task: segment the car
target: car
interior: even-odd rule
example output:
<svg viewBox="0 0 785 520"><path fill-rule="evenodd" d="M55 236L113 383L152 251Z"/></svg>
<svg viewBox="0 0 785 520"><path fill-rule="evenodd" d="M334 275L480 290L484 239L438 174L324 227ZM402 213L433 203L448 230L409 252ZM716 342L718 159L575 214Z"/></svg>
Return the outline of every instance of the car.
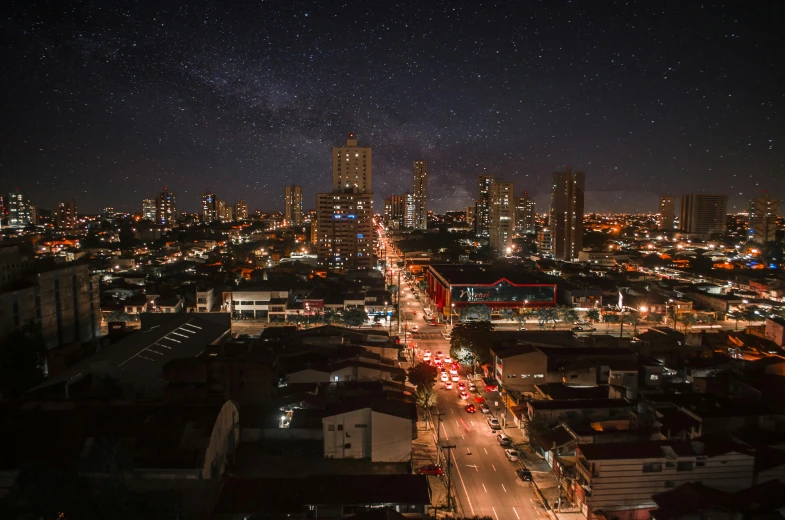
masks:
<svg viewBox="0 0 785 520"><path fill-rule="evenodd" d="M449 354L444 357L445 364L446 363L451 363L452 361L452 360Z"/></svg>
<svg viewBox="0 0 785 520"><path fill-rule="evenodd" d="M526 468L524 468L516 470L516 475L523 481L528 482L532 481L532 474L530 470Z"/></svg>
<svg viewBox="0 0 785 520"><path fill-rule="evenodd" d="M441 381L448 382L449 380L449 374L446 372L441 372Z"/></svg>
<svg viewBox="0 0 785 520"><path fill-rule="evenodd" d="M460 399L464 399L462 400L468 399L468 393L465 391L460 391L459 394Z"/></svg>
<svg viewBox="0 0 785 520"><path fill-rule="evenodd" d="M441 351L437 351L436 353L436 357L439 359L441 359L445 356L444 355Z"/></svg>
<svg viewBox="0 0 785 520"><path fill-rule="evenodd" d="M460 376L459 378L458 374L452 374L451 376L451 380L454 382L458 382L460 380Z"/></svg>
<svg viewBox="0 0 785 520"><path fill-rule="evenodd" d="M575 326L570 330L575 331L584 331L584 327L580 326Z"/></svg>
<svg viewBox="0 0 785 520"><path fill-rule="evenodd" d="M419 329L420 328L416 325L412 326L410 330L413 332L417 332Z"/></svg>
<svg viewBox="0 0 785 520"><path fill-rule="evenodd" d="M516 450L512 449L505 449L504 451L505 455L511 462L515 462L518 461L518 454Z"/></svg>
<svg viewBox="0 0 785 520"><path fill-rule="evenodd" d="M451 367L449 370L450 374L455 375L458 373L457 369L455 367Z"/></svg>
<svg viewBox="0 0 785 520"><path fill-rule="evenodd" d="M475 384L474 383L470 383L469 386L469 391L473 392L477 392L477 388Z"/></svg>
<svg viewBox="0 0 785 520"><path fill-rule="evenodd" d="M488 421L488 424L492 430L497 430L501 429L501 426L497 418L489 417L487 423Z"/></svg>
<svg viewBox="0 0 785 520"><path fill-rule="evenodd" d="M497 435L497 440L501 446L510 446L512 445L512 441L510 437L509 437L504 434L501 434Z"/></svg>
<svg viewBox="0 0 785 520"><path fill-rule="evenodd" d="M462 391L466 390L466 384L463 382L459 382L457 386L458 389Z"/></svg>
<svg viewBox="0 0 785 520"><path fill-rule="evenodd" d="M425 350L424 352L424 356L431 357L431 351L429 350Z"/></svg>
<svg viewBox="0 0 785 520"><path fill-rule="evenodd" d="M522 326L517 330L522 331L526 331L527 329L526 327Z"/></svg>
<svg viewBox="0 0 785 520"><path fill-rule="evenodd" d="M438 476L443 475L443 470L439 465L435 464L424 466L419 469L419 473L425 475L431 475Z"/></svg>
<svg viewBox="0 0 785 520"><path fill-rule="evenodd" d="M414 295L415 299L419 300L420 298L418 294L416 294Z"/></svg>
<svg viewBox="0 0 785 520"><path fill-rule="evenodd" d="M484 403L484 402L480 404L480 409L481 413L486 414L490 413L490 410L486 403Z"/></svg>
<svg viewBox="0 0 785 520"><path fill-rule="evenodd" d="M469 404L465 407L465 411L468 413L476 413L476 408L474 404Z"/></svg>
<svg viewBox="0 0 785 520"><path fill-rule="evenodd" d="M452 382L448 381L446 382L445 383L445 389L450 390L453 388Z"/></svg>

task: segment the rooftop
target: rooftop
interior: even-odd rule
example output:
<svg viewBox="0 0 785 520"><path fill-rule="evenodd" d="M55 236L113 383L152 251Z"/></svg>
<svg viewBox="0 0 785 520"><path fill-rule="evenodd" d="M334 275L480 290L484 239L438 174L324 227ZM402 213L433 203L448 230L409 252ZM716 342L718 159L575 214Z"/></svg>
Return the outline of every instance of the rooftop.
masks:
<svg viewBox="0 0 785 520"><path fill-rule="evenodd" d="M541 284L556 285L553 278L515 266L494 266L482 264L438 264L429 266L430 270L435 272L450 285L492 285L503 280L507 281L514 285Z"/></svg>

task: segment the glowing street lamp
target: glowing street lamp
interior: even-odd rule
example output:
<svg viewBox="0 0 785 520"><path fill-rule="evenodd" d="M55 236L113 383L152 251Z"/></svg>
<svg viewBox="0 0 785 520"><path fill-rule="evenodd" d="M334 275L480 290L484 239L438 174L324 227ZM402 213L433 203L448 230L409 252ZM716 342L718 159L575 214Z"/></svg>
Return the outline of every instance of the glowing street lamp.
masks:
<svg viewBox="0 0 785 520"><path fill-rule="evenodd" d="M453 317L455 305L454 303L451 304L450 323L450 327L454 326L453 325Z"/></svg>

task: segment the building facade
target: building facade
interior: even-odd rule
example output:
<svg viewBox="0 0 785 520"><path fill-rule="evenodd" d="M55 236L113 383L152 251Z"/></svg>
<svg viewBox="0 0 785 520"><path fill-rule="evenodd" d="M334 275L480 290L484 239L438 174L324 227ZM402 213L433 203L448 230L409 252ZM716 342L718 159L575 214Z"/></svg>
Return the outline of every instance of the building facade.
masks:
<svg viewBox="0 0 785 520"><path fill-rule="evenodd" d="M414 162L414 201L415 205L414 216L414 229L421 230L427 230L428 219L427 216L427 202L428 192L427 187L428 165L428 161L422 160Z"/></svg>
<svg viewBox="0 0 785 520"><path fill-rule="evenodd" d="M492 193L492 187L496 179L491 176L479 176L477 184L477 195L474 214L475 230L476 235L482 237L489 237L490 231L491 215Z"/></svg>
<svg viewBox="0 0 785 520"><path fill-rule="evenodd" d="M498 180L491 185L491 205L490 218L489 241L491 249L500 254L509 255L512 251L512 242L516 218L515 214L514 191L514 184L511 182L503 182Z"/></svg>
<svg viewBox="0 0 785 520"><path fill-rule="evenodd" d="M350 134L345 147L334 147L332 155L332 189L343 191L348 189L361 193L372 193L372 149L368 147L360 147L354 134Z"/></svg>
<svg viewBox="0 0 785 520"><path fill-rule="evenodd" d="M671 231L674 229L675 219L675 197L671 195L662 195L659 200L658 215L658 219L659 229L666 231Z"/></svg>
<svg viewBox="0 0 785 520"><path fill-rule="evenodd" d="M320 263L327 267L340 270L348 268L373 268L373 242L372 193L333 192L317 194L317 213L316 248Z"/></svg>
<svg viewBox="0 0 785 520"><path fill-rule="evenodd" d="M142 204L142 219L154 221L156 220L156 201L152 199L143 199Z"/></svg>
<svg viewBox="0 0 785 520"><path fill-rule="evenodd" d="M529 193L525 189L522 196L516 200L516 231L520 234L532 234L536 233L536 207L535 200L527 194Z"/></svg>
<svg viewBox="0 0 785 520"><path fill-rule="evenodd" d="M158 225L173 225L177 220L177 216L176 199L174 194L168 191L168 187L164 187L164 190L158 194L156 201L156 215L155 220Z"/></svg>
<svg viewBox="0 0 785 520"><path fill-rule="evenodd" d="M235 216L237 220L246 220L249 218L248 205L244 200L240 199L235 205Z"/></svg>
<svg viewBox="0 0 785 520"><path fill-rule="evenodd" d="M23 192L16 191L9 194L5 203L7 215L7 226L13 228L23 228L31 224L35 224L31 209L32 205Z"/></svg>
<svg viewBox="0 0 785 520"><path fill-rule="evenodd" d="M214 193L205 192L202 196L202 210L201 215L203 223L211 223L218 220L218 215L219 201L217 195Z"/></svg>
<svg viewBox="0 0 785 520"><path fill-rule="evenodd" d="M287 225L294 226L302 225L303 221L302 188L301 186L292 185L285 188L285 211L284 215Z"/></svg>
<svg viewBox="0 0 785 520"><path fill-rule="evenodd" d="M683 231L707 237L712 234L725 233L727 229L727 195L707 194L693 194L681 195L680 226Z"/></svg>
<svg viewBox="0 0 785 520"><path fill-rule="evenodd" d="M748 240L760 244L771 242L776 240L777 223L777 209L778 203L777 199L770 198L769 193L765 191L762 197L751 199L748 212L748 221L747 226Z"/></svg>
<svg viewBox="0 0 785 520"><path fill-rule="evenodd" d="M577 258L582 247L583 233L585 172L573 172L570 167L564 171L552 173L553 183L549 223L554 258L560 260L571 261Z"/></svg>
<svg viewBox="0 0 785 520"><path fill-rule="evenodd" d="M346 404L322 419L323 427L324 457L339 459L349 458L370 460L372 462L407 462L411 461L412 432L413 424L410 409L406 404L391 401L368 406Z"/></svg>
<svg viewBox="0 0 785 520"><path fill-rule="evenodd" d="M76 206L74 201L59 202L56 217L56 226L61 229L72 229L76 227Z"/></svg>
<svg viewBox="0 0 785 520"><path fill-rule="evenodd" d="M414 194L407 192L402 196L403 208L403 212L402 227L406 229L414 229L416 221L416 200Z"/></svg>

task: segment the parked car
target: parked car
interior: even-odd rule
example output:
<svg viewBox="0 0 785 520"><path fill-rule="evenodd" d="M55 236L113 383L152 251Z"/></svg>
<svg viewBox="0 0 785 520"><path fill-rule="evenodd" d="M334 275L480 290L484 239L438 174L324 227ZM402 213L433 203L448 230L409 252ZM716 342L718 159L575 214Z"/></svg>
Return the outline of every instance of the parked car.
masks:
<svg viewBox="0 0 785 520"><path fill-rule="evenodd" d="M439 465L435 464L431 464L423 467L419 469L419 473L425 475L433 475L438 476L443 475L443 470Z"/></svg>
<svg viewBox="0 0 785 520"><path fill-rule="evenodd" d="M526 468L522 468L517 470L516 471L517 476L523 481L527 482L532 481L532 474L530 470Z"/></svg>
<svg viewBox="0 0 785 520"><path fill-rule="evenodd" d="M504 434L501 434L497 435L497 440L501 446L510 446L512 445L512 441L510 437L509 437Z"/></svg>
<svg viewBox="0 0 785 520"><path fill-rule="evenodd" d="M515 462L518 461L518 454L516 450L512 449L505 449L504 451L505 455L511 462Z"/></svg>
<svg viewBox="0 0 785 520"><path fill-rule="evenodd" d="M476 408L474 404L469 404L465 407L465 411L468 413L476 413Z"/></svg>
<svg viewBox="0 0 785 520"><path fill-rule="evenodd" d="M481 403L480 405L480 409L481 413L486 414L490 413L490 410L486 403Z"/></svg>
<svg viewBox="0 0 785 520"><path fill-rule="evenodd" d="M492 417L488 419L488 423L490 427L492 430L496 430L501 429L501 426L499 422L496 418Z"/></svg>

